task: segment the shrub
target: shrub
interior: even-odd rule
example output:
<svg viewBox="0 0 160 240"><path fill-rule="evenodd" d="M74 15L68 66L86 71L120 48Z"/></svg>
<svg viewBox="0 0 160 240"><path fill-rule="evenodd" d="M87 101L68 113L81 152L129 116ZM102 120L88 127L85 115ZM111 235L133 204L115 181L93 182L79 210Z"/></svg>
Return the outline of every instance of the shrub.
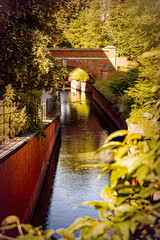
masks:
<svg viewBox="0 0 160 240"><path fill-rule="evenodd" d="M155 130L156 132L159 127L159 122L157 116L158 116L160 96L160 86L159 88L160 80L159 62L160 51L156 50L158 51L153 51L153 55L151 50L148 54L144 54L145 57L141 57L139 60L139 75L136 83L134 87L135 88L130 88L126 91L127 95L133 99L132 109L130 115L129 122L131 122L137 124L144 130L144 134L148 135L149 136L155 134Z"/></svg>
<svg viewBox="0 0 160 240"><path fill-rule="evenodd" d="M103 79L97 82L96 81L96 86L101 89L105 96L128 117L130 110L130 104L133 102L131 97L128 97L125 92L128 89L133 87L137 80L138 75L138 71L137 67L135 67L130 69L126 72L117 72L112 75L110 75L107 79ZM128 101L124 101L124 99L126 100Z"/></svg>
<svg viewBox="0 0 160 240"><path fill-rule="evenodd" d="M25 132L28 127L27 126L28 118L26 110L26 108L24 105L22 106L19 104L15 102L15 95L16 97L14 90L10 84L9 83L6 87L6 92L4 95L4 99L0 104L0 123L1 121L0 128L1 126L0 135L0 141L6 140L4 141L6 141L10 138L18 135L21 133ZM3 112L4 114L4 120L3 117Z"/></svg>
<svg viewBox="0 0 160 240"><path fill-rule="evenodd" d="M77 68L75 69L70 73L69 77L69 81L73 80L71 79L80 81L85 82L93 82L93 79L89 76L90 75L81 69Z"/></svg>

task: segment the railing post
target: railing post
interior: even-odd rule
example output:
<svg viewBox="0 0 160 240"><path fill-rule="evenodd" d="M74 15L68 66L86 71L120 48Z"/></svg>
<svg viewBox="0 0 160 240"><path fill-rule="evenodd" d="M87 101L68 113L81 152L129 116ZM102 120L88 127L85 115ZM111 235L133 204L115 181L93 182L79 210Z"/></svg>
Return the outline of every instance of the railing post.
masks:
<svg viewBox="0 0 160 240"><path fill-rule="evenodd" d="M5 117L5 112L4 107L5 103L3 100L2 105L2 142L4 139L5 131L5 127L4 126L5 120L4 115Z"/></svg>
<svg viewBox="0 0 160 240"><path fill-rule="evenodd" d="M11 103L9 106L9 138L11 138Z"/></svg>

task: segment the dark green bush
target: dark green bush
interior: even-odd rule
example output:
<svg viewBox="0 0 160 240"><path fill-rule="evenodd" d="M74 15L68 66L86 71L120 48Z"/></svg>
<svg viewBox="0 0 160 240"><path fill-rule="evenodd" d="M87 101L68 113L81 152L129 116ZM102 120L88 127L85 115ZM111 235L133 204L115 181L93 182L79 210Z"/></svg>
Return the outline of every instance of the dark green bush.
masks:
<svg viewBox="0 0 160 240"><path fill-rule="evenodd" d="M138 76L138 68L136 67L134 67L125 72L117 72L105 79L99 80L101 81L96 82L96 86L101 89L104 94L114 105L120 109L120 111L124 113L127 118L131 110L131 107L130 107L133 102L132 97L128 97L125 92L127 89L132 88L135 84L137 80Z"/></svg>

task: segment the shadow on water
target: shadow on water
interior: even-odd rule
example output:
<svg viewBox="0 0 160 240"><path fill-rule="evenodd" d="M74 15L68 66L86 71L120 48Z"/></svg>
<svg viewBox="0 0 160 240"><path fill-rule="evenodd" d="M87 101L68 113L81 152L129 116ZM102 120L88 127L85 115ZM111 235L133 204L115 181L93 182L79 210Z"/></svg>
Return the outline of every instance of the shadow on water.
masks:
<svg viewBox="0 0 160 240"><path fill-rule="evenodd" d="M57 138L56 146L54 147L51 159L47 173L43 184L42 189L39 196L37 204L32 217L31 222L33 226L39 226L44 225L44 221L46 217L46 215L48 211L49 202L53 187L54 180L57 163L61 142L61 138L60 133Z"/></svg>
<svg viewBox="0 0 160 240"><path fill-rule="evenodd" d="M31 223L36 226L41 225L48 229L68 228L73 223L76 218L87 216L94 218L99 218L98 211L88 206L84 207L78 207L73 210L73 207L78 205L86 201L102 200L100 196L100 192L104 186L109 186L109 174L107 174L97 181L97 177L101 170L99 169L87 168L83 168L76 170L76 167L81 164L90 163L108 162L107 156L107 152L102 152L95 156L95 150L102 146L108 134L116 130L113 124L108 120L92 101L91 95L74 91L71 92L59 92L58 95L60 100L61 110L61 146L57 166L55 171L55 164L52 168L52 162L49 169L34 215Z"/></svg>

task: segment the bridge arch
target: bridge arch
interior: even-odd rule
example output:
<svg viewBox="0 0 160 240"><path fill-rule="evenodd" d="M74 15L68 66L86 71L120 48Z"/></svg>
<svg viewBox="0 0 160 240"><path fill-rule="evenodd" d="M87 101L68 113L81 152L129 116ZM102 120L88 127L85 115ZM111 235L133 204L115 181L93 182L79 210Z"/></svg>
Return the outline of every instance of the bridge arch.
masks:
<svg viewBox="0 0 160 240"><path fill-rule="evenodd" d="M83 70L87 73L96 81L106 77L111 74L115 69L116 71L116 65L115 48L111 46L111 47L100 49L88 49L64 48L51 48L49 49L51 53L52 56L60 61L58 62L64 66L70 66L82 69Z"/></svg>

